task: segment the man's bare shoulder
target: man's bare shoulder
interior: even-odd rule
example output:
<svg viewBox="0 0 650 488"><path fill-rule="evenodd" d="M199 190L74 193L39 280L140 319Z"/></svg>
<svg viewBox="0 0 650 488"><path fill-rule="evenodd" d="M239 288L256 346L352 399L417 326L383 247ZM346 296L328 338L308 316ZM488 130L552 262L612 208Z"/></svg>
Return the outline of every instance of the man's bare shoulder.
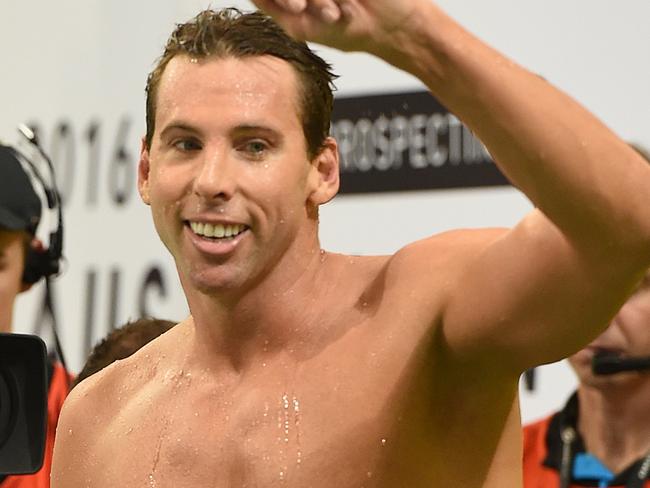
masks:
<svg viewBox="0 0 650 488"><path fill-rule="evenodd" d="M95 475L87 472L87 466L100 465L102 460L92 456L106 448L110 450L114 439L111 433L118 427L123 417L133 413L132 404L140 401L145 396L152 394L160 371L164 369L163 362L178 349L184 333L180 325L151 341L127 358L113 362L108 366L79 383L67 397L58 424L54 457L53 486L74 486ZM142 412L136 408L136 416L133 421L137 423Z"/></svg>
<svg viewBox="0 0 650 488"><path fill-rule="evenodd" d="M115 361L98 372L85 379L74 388L66 400L64 410L74 411L78 409L85 412L89 409L99 415L116 406L117 402L107 402L106 398L115 398L123 394L130 394L134 391L138 391L155 377L160 362L178 343L178 335L182 333L179 326L179 330L172 329L144 346L127 358Z"/></svg>
<svg viewBox="0 0 650 488"><path fill-rule="evenodd" d="M427 263L438 267L446 264L454 264L458 261L464 261L469 260L499 238L503 237L511 229L505 228L474 228L472 229L458 229L446 231L409 243L391 255L371 256L360 256L338 255L355 266L347 269L356 276L367 274L372 276L384 267L417 266Z"/></svg>
<svg viewBox="0 0 650 488"><path fill-rule="evenodd" d="M451 253L460 253L471 252L483 248L509 231L507 228L501 228L491 227L489 228L470 228L456 229L442 232L414 242L403 247L398 253L410 253L429 252L432 250Z"/></svg>
<svg viewBox="0 0 650 488"><path fill-rule="evenodd" d="M344 280L346 295L373 295L372 289L381 290L381 296L393 305L405 299L415 298L419 294L428 298L428 302L435 307L438 297L442 299L447 285L453 283L486 248L510 231L505 228L482 228L478 229L461 229L442 232L406 245L392 255L368 256L333 255L338 263L333 267L337 290L340 290L340 283Z"/></svg>
<svg viewBox="0 0 650 488"><path fill-rule="evenodd" d="M343 265L336 268L336 290L339 295L343 289L346 297L353 297L357 304L361 302L363 310L371 311L374 324L382 320L402 328L410 316L414 321L409 323L412 331L427 330L436 323L449 298L454 292L458 279L489 245L507 233L509 229L500 228L462 229L445 232L408 244L392 255L355 257L338 256ZM399 320L395 318L394 313L399 313Z"/></svg>
<svg viewBox="0 0 650 488"><path fill-rule="evenodd" d="M425 280L449 279L451 275L461 272L467 264L471 262L491 244L506 234L510 230L505 228L481 228L477 229L460 229L442 232L409 244L400 249L391 257L389 267L399 274L408 273L411 280L420 277Z"/></svg>

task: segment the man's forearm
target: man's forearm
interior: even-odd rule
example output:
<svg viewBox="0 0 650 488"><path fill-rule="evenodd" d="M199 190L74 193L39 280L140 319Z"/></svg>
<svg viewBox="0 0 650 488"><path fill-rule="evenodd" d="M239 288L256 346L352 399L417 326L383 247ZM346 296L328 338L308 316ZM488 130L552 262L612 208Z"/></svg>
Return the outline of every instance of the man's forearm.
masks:
<svg viewBox="0 0 650 488"><path fill-rule="evenodd" d="M647 246L650 229L650 169L640 156L579 104L536 75L520 67L474 37L432 4L420 4L419 12L393 34L393 43L376 44L373 52L391 63L419 77L444 104L464 121L484 142L504 173L519 188L570 238L589 244L605 235L623 244Z"/></svg>

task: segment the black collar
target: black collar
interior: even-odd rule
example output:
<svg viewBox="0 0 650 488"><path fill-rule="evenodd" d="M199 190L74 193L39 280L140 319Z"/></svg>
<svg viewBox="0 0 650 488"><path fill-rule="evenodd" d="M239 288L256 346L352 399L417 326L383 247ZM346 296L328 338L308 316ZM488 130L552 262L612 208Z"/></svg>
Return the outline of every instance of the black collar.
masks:
<svg viewBox="0 0 650 488"><path fill-rule="evenodd" d="M570 426L574 428L576 433L576 438L573 445L573 451L575 454L585 452L584 442L579 433L576 426L578 417L578 397L576 392L569 399L564 408L552 417L546 436L547 455L544 461L544 465L559 471L561 462L562 450L561 431L566 427ZM645 458L640 458L621 472L617 474L609 484L615 486L625 486L638 472ZM577 483L583 486L589 486L598 487L598 481L582 480L578 482L572 480L573 483Z"/></svg>

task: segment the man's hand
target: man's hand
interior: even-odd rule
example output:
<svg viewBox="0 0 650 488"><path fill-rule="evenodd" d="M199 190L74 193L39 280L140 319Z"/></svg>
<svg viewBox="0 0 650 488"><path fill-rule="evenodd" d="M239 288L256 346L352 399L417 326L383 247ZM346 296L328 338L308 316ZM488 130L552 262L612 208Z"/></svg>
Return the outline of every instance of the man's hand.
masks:
<svg viewBox="0 0 650 488"><path fill-rule="evenodd" d="M316 42L345 51L364 51L379 55L395 41L395 34L404 29L417 18L416 12L420 5L430 4L429 0L252 0L256 5L270 15L291 35L297 39Z"/></svg>

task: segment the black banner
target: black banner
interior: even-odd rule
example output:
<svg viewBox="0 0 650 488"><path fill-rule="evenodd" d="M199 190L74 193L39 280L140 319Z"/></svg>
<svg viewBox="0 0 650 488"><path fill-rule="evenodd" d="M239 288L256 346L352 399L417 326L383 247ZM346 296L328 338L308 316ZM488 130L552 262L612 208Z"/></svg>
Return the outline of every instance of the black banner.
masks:
<svg viewBox="0 0 650 488"><path fill-rule="evenodd" d="M452 114L427 91L381 95L335 98L331 133L338 141L341 160L341 193L358 193L510 185L493 162L485 146Z"/></svg>

